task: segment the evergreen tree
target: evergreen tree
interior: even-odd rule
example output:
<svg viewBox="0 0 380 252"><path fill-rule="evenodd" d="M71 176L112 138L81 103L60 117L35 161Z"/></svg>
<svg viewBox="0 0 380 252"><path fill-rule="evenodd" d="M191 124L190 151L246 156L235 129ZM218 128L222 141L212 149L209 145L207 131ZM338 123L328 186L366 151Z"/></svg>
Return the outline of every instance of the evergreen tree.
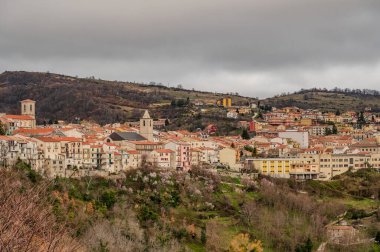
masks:
<svg viewBox="0 0 380 252"><path fill-rule="evenodd" d="M5 132L5 127L0 121L0 135L5 135L6 131Z"/></svg>
<svg viewBox="0 0 380 252"><path fill-rule="evenodd" d="M327 135L331 135L332 134L332 130L330 128L326 128L325 133L326 137Z"/></svg>
<svg viewBox="0 0 380 252"><path fill-rule="evenodd" d="M254 157L257 156L257 149L258 148L254 147L252 153L252 154Z"/></svg>
<svg viewBox="0 0 380 252"><path fill-rule="evenodd" d="M376 234L375 238L375 242L378 243L380 243L380 232L379 230Z"/></svg>
<svg viewBox="0 0 380 252"><path fill-rule="evenodd" d="M309 236L306 242L305 242L302 244L297 246L295 251L298 252L312 252L313 245L312 241Z"/></svg>
<svg viewBox="0 0 380 252"><path fill-rule="evenodd" d="M312 240L309 238L311 237L309 237L306 242L304 248L305 246L305 251L310 252L312 251L313 245Z"/></svg>
<svg viewBox="0 0 380 252"><path fill-rule="evenodd" d="M242 138L248 140L250 139L249 133L248 133L247 129L243 129L243 131L241 135Z"/></svg>
<svg viewBox="0 0 380 252"><path fill-rule="evenodd" d="M207 239L206 234L206 227L202 227L201 232L201 238L200 236L202 244L206 244Z"/></svg>
<svg viewBox="0 0 380 252"><path fill-rule="evenodd" d="M362 112L361 111L358 115L358 119L357 122L358 128L359 128L361 129L363 125L367 124L366 123L366 121L364 117L364 113Z"/></svg>

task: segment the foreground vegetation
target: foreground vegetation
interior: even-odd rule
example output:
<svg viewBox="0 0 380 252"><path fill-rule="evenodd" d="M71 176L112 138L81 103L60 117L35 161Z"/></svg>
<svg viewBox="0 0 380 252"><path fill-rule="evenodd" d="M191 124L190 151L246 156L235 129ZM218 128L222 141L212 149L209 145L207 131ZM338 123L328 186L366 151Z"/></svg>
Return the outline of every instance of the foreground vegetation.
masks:
<svg viewBox="0 0 380 252"><path fill-rule="evenodd" d="M47 251L50 245L58 250L103 251L315 251L322 242L326 241L325 225L342 216L350 223L360 222L365 228L364 233L369 237L375 237L380 230L379 222L380 216L378 210L379 174L368 170L353 174L347 174L328 182L309 181L302 183L291 180L278 180L262 177L258 179L231 178L200 167L194 167L190 173L158 170L149 165L144 165L141 169L130 171L118 178L112 180L101 178L58 178L52 181L45 181L25 164L20 162L11 170L1 170L0 221L1 237L1 247L18 250L17 246L43 248ZM368 251L378 249L373 245L368 245L351 251ZM343 250L350 251L350 247ZM19 204L13 202L25 202Z"/></svg>

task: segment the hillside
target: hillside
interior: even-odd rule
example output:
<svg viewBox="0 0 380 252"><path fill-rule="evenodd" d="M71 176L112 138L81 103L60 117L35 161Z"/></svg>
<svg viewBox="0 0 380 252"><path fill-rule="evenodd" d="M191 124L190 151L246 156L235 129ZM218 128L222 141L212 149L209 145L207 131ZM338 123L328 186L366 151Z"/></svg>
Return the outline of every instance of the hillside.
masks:
<svg viewBox="0 0 380 252"><path fill-rule="evenodd" d="M364 90L331 90L311 89L309 90L304 90L290 94L282 95L262 100L263 103L275 107L296 106L305 109L319 109L323 111L331 111L335 112L336 110L345 111L349 110L362 111L367 107L371 107L373 111L380 112L380 94L376 91L367 92Z"/></svg>
<svg viewBox="0 0 380 252"><path fill-rule="evenodd" d="M120 122L138 119L141 115L143 109L151 109L151 114L155 117L163 117L174 118L186 116L189 112L189 106L183 106L179 109L174 109L171 105L173 100L179 100L192 102L197 101L201 101L206 104L214 104L216 100L224 96L223 94L188 90L155 85L145 85L128 82L123 82L99 80L92 78L79 78L49 73L25 72L5 72L0 75L0 111L7 113L19 113L19 101L28 98L33 99L37 101L37 113L40 123L44 120L55 120L60 119L71 121L76 117L83 119L92 120L102 124L113 122ZM235 104L246 104L254 99L237 96L231 96Z"/></svg>
<svg viewBox="0 0 380 252"><path fill-rule="evenodd" d="M65 120L71 122L77 117L102 124L137 120L142 114L144 109L149 109L151 114L155 118L169 118L172 123L168 129L183 128L191 130L205 127L210 123L215 123L223 134L227 134L235 131L236 120L228 120L225 116L226 111L222 109L212 108L216 100L226 96L226 94L198 91L175 88L170 88L160 85L147 85L128 82L108 81L91 78L80 78L50 73L26 72L5 72L0 75L0 111L11 114L19 112L19 100L30 98L37 101L37 113L38 123L51 120ZM367 107L371 107L373 111L380 111L380 96L379 91L338 89L331 90L321 89L310 89L288 94L280 95L261 100L261 104L277 107L296 106L305 109L319 109L323 111L349 110L362 111ZM236 95L229 95L232 99L234 105L246 105L252 102L258 102L254 98L244 97ZM199 108L192 105L196 102L202 102L205 106L210 105L207 113L201 113ZM248 118L242 118L242 120L250 120ZM173 106L173 102L178 105Z"/></svg>
<svg viewBox="0 0 380 252"><path fill-rule="evenodd" d="M84 177L80 179L68 178L57 178L53 181L47 181L34 172L26 163L18 162L11 170L0 169L0 175L4 178L0 182L0 227L7 232L0 232L0 247L17 252L20 245L28 244L36 246L51 245L58 251L229 251L249 251L234 248L239 235L246 234L247 239L267 251L315 251L321 244L329 239L325 231L325 226L338 220L344 221L356 227L364 239L380 236L379 189L379 173L366 169L354 174L348 173L327 182L317 181L308 181L302 182L264 177L252 179L222 175L203 167L193 168L190 173L161 170L147 163L138 170L130 170L120 177L114 179ZM346 247L328 247L328 251L379 251L379 246L370 243ZM18 215L10 214L15 209L26 217L19 220ZM27 239L31 234L35 235L35 240ZM8 225L13 221L19 225ZM75 246L76 250L65 246ZM25 202L25 198L33 199Z"/></svg>

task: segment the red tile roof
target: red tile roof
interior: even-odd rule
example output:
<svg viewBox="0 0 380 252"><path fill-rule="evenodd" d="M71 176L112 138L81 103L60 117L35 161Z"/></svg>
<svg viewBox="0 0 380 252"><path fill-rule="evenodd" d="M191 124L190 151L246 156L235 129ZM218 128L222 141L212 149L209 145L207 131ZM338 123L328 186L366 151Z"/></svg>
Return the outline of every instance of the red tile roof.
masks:
<svg viewBox="0 0 380 252"><path fill-rule="evenodd" d="M4 117L9 119L20 120L34 120L34 118L30 116L26 115L5 115Z"/></svg>
<svg viewBox="0 0 380 252"><path fill-rule="evenodd" d="M34 135L45 134L49 134L55 131L54 130L53 128L42 128L30 129L20 128L14 131L13 130L13 134L27 134Z"/></svg>

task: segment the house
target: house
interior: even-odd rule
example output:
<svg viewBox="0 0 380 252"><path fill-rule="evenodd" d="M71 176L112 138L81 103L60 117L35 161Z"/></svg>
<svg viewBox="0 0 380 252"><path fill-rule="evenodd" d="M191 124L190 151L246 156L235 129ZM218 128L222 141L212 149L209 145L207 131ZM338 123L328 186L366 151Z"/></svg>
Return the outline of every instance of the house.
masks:
<svg viewBox="0 0 380 252"><path fill-rule="evenodd" d="M173 150L167 149L156 149L158 150L153 150L150 154L150 159L157 167L162 168L170 168L174 169L176 168L175 159L175 153Z"/></svg>
<svg viewBox="0 0 380 252"><path fill-rule="evenodd" d="M228 111L226 117L227 115L227 118L237 119L239 116L239 114L235 111Z"/></svg>
<svg viewBox="0 0 380 252"><path fill-rule="evenodd" d="M201 150L200 150L196 148L192 148L190 149L191 155L191 159L190 164L193 166L198 166L201 162L201 158L202 154Z"/></svg>
<svg viewBox="0 0 380 252"><path fill-rule="evenodd" d="M229 147L219 150L219 161L220 163L229 167L234 170L239 170L241 167L240 163L238 163L240 154L239 155L239 151L238 151L233 148L227 148Z"/></svg>
<svg viewBox="0 0 380 252"><path fill-rule="evenodd" d="M140 167L142 159L142 156L138 151L134 150L126 150L127 158L126 170L131 169L136 169Z"/></svg>
<svg viewBox="0 0 380 252"><path fill-rule="evenodd" d="M191 155L191 149L190 151L191 145L188 143L183 141L177 140L179 141L170 141L166 143L164 148L167 149L173 150L175 152L175 156L176 164L175 162L176 169L181 170L186 170L190 169Z"/></svg>
<svg viewBox="0 0 380 252"><path fill-rule="evenodd" d="M141 155L149 155L153 150L162 149L163 149L163 143L159 142L155 142L144 140L146 141L131 141L127 142L126 147L130 150L134 150L138 151Z"/></svg>
<svg viewBox="0 0 380 252"><path fill-rule="evenodd" d="M358 244L356 243L360 242L359 230L355 229L353 226L343 225L331 225L326 228L328 242L332 244L343 245Z"/></svg>
<svg viewBox="0 0 380 252"><path fill-rule="evenodd" d="M32 165L38 169L41 166L39 165L36 167L38 158L38 151L36 141L30 138L26 138L14 136L0 136L0 164L6 167L14 164L20 159L27 163Z"/></svg>
<svg viewBox="0 0 380 252"><path fill-rule="evenodd" d="M301 148L308 148L309 144L309 132L305 131L291 130L285 130L287 131L280 132L279 131L278 136L282 138L287 138L291 139L299 144Z"/></svg>

